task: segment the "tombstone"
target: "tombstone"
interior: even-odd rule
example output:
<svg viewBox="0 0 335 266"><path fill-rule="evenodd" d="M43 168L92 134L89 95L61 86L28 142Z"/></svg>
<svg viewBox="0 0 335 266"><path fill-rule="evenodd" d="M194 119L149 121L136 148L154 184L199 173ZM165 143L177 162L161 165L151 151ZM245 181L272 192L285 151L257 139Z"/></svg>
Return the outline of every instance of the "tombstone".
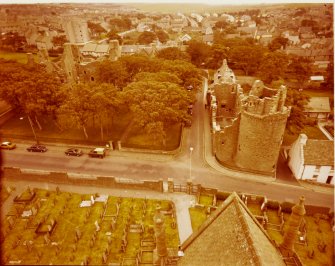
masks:
<svg viewBox="0 0 335 266"><path fill-rule="evenodd" d="M50 233L52 230L52 226L50 225L48 225L47 228Z"/></svg>
<svg viewBox="0 0 335 266"><path fill-rule="evenodd" d="M106 264L107 262L107 254L106 256L105 251L102 255L102 260L103 264Z"/></svg>
<svg viewBox="0 0 335 266"><path fill-rule="evenodd" d="M112 231L115 231L115 228L116 222L113 216L111 223L111 227Z"/></svg>
<svg viewBox="0 0 335 266"><path fill-rule="evenodd" d="M96 232L100 231L100 227L97 220L95 221L96 231Z"/></svg>
<svg viewBox="0 0 335 266"><path fill-rule="evenodd" d="M49 238L49 234L48 233L44 235L44 241L46 245L49 245L51 241Z"/></svg>
<svg viewBox="0 0 335 266"><path fill-rule="evenodd" d="M56 188L56 194L59 195L60 194L60 190L58 186Z"/></svg>
<svg viewBox="0 0 335 266"><path fill-rule="evenodd" d="M75 229L75 235L76 233L77 242L81 237L81 232L79 228L78 227Z"/></svg>
<svg viewBox="0 0 335 266"><path fill-rule="evenodd" d="M37 211L35 207L33 206L31 210L33 216L35 216L37 213Z"/></svg>
<svg viewBox="0 0 335 266"><path fill-rule="evenodd" d="M53 219L51 219L50 224L51 222L51 226L53 226L55 224L55 220Z"/></svg>
<svg viewBox="0 0 335 266"><path fill-rule="evenodd" d="M92 194L90 199L93 206L95 202L94 197Z"/></svg>
<svg viewBox="0 0 335 266"><path fill-rule="evenodd" d="M107 240L109 246L112 242L112 240L111 236L109 236L108 235Z"/></svg>

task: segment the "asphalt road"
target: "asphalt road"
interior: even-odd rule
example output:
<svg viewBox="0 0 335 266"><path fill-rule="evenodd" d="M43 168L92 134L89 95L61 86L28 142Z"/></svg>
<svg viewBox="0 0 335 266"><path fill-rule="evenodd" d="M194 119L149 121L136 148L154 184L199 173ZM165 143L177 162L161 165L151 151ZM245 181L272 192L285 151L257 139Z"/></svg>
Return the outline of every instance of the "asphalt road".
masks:
<svg viewBox="0 0 335 266"><path fill-rule="evenodd" d="M193 109L193 117L192 126L185 131L186 136L183 146L182 152L176 157L165 160L158 160L138 154L126 156L122 156L122 152L115 152L111 151L109 155L103 159L95 158L89 158L86 153L80 157L72 157L65 156L64 151L67 146L48 146L49 150L45 153L39 153L27 152L26 149L30 143L19 143L17 149L9 151L3 151L3 167L18 167L24 169L35 169L51 171L69 172L76 173L120 177L141 180L155 180L160 178L164 180L172 177L176 183L184 183L191 177L194 183L199 183L207 187L218 188L225 191L233 191L264 195L271 199L282 201L287 200L296 202L301 195L306 196L306 204L311 204L323 206L327 206L333 209L334 203L332 195L312 191L299 186L298 184L288 185L280 182L266 183L257 182L253 180L245 180L224 175L220 172L210 167L206 162L204 155L204 93L201 92L197 94L198 100ZM193 148L192 153L189 147ZM83 151L87 153L89 149Z"/></svg>

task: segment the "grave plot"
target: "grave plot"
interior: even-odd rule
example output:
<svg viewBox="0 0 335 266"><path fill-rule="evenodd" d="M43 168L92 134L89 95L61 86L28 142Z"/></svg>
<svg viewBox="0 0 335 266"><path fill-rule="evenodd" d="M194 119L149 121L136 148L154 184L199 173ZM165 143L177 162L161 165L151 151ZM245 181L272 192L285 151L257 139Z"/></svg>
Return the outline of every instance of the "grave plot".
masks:
<svg viewBox="0 0 335 266"><path fill-rule="evenodd" d="M166 226L167 246L172 249L176 249L179 244L178 231L174 223L176 218L172 202L146 199L120 198L97 194L93 195L84 195L73 193L63 192L58 189L54 192L43 190L29 189L16 199L20 202L14 202L12 210L7 216L6 222L3 228L2 251L2 264L43 265L47 265L51 263L55 265L105 265L121 264L125 265L135 262L152 263L152 251L155 247L155 243L153 219L157 205L162 206ZM26 201L21 203L22 199Z"/></svg>

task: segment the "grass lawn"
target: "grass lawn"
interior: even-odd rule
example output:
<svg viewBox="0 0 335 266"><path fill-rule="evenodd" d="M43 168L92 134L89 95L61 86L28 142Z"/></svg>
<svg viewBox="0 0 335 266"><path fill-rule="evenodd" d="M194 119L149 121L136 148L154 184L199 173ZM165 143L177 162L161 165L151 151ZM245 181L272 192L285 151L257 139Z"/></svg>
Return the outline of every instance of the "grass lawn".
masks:
<svg viewBox="0 0 335 266"><path fill-rule="evenodd" d="M176 149L179 145L179 143L181 136L180 124L176 124L171 126L167 129L166 136L166 144L165 146L161 143L154 141L153 137L152 137L139 128L134 125L130 131L130 132L123 145L123 146L133 148L147 149L158 150L172 150Z"/></svg>
<svg viewBox="0 0 335 266"><path fill-rule="evenodd" d="M209 196L211 195L200 195L199 201L199 205L200 204L207 206L211 206L213 204L213 200L214 196L213 195Z"/></svg>
<svg viewBox="0 0 335 266"><path fill-rule="evenodd" d="M19 62L17 63L26 64L27 62L27 54L25 53L14 53L10 52L0 51L0 58L2 58L8 60L13 60ZM34 54L34 59L36 63L38 58L36 54Z"/></svg>
<svg viewBox="0 0 335 266"><path fill-rule="evenodd" d="M189 208L189 209L191 220L192 228L193 232L194 232L199 229L199 228L207 218L206 211L206 209L204 208L198 208L193 207Z"/></svg>
<svg viewBox="0 0 335 266"><path fill-rule="evenodd" d="M141 234L128 232L126 239L128 243L125 252L121 252L121 241L127 226L127 221L131 224L143 224L144 228L142 239L154 239L153 219L157 204L164 206L172 204L168 201L164 201L126 198L108 197L107 204L107 214L116 214L116 203L120 204L119 214L113 231L109 217L101 221L101 214L104 210L104 203L96 202L90 207L78 207L83 200L89 200L91 195L63 192L55 192L37 189L35 199L24 206L24 210L30 210L39 201L41 205L36 215L26 218L16 217L13 229L9 231L9 222L3 223L3 230L7 231L2 247L2 257L7 263L11 260L21 260L21 264L28 265L49 265L50 263L58 265L80 265L87 255L89 259L89 265L102 265L102 255L106 248L110 248L110 253L107 257L107 264L114 262L120 263L124 257L135 258L140 250ZM165 216L164 221L168 248L177 248L179 244L178 228L171 228L172 216ZM43 227L50 223L52 218L56 221L56 226L50 237L50 244L45 243L44 235L35 233L38 223L44 221ZM74 240L78 229L81 235L79 241ZM96 232L95 221L99 223L100 231ZM28 250L27 243L32 240L32 249ZM143 216L143 205L146 200L146 212ZM95 241L91 238L96 234ZM59 250L57 255L57 246Z"/></svg>
<svg viewBox="0 0 335 266"><path fill-rule="evenodd" d="M291 134L286 130L285 130L283 142L283 145L290 145L298 138L299 134L302 133L306 134L309 139L314 139L327 140L327 138L320 130L317 126L305 126L301 131L300 133L293 134Z"/></svg>

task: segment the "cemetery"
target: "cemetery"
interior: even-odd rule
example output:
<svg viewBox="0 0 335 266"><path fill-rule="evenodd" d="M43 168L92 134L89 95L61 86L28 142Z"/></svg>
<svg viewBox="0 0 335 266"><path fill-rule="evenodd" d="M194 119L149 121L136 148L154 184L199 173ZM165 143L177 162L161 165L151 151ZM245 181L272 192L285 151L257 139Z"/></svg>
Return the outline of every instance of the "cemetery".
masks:
<svg viewBox="0 0 335 266"><path fill-rule="evenodd" d="M163 217L165 244L168 252L172 253L178 250L179 240L174 203L172 201L115 197L104 195L84 195L73 193L63 192L57 187L56 191L37 189L28 189L13 200L13 205L2 227L1 241L2 251L2 264L41 265L55 264L60 265L114 265L152 265L155 258L155 254L157 234L154 222L154 217Z"/></svg>

